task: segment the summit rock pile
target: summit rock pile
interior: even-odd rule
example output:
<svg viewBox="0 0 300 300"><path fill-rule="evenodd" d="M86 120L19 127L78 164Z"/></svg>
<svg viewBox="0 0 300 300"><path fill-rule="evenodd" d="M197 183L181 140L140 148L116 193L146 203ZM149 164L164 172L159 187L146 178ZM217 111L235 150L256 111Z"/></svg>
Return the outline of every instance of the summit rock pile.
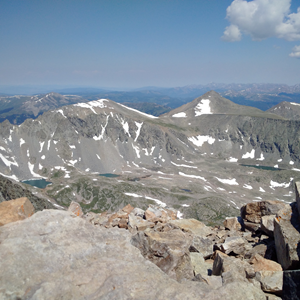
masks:
<svg viewBox="0 0 300 300"><path fill-rule="evenodd" d="M0 299L100 299L300 299L300 272L299 267L300 249L298 184L296 184L296 201L290 205L277 201L263 201L246 204L241 210L241 217L225 219L224 226L209 227L196 219L177 219L175 209L150 206L146 211L128 205L116 212L97 214L93 213L83 214L78 204L72 203L67 211L53 210L39 211L27 219L10 223L0 227Z"/></svg>

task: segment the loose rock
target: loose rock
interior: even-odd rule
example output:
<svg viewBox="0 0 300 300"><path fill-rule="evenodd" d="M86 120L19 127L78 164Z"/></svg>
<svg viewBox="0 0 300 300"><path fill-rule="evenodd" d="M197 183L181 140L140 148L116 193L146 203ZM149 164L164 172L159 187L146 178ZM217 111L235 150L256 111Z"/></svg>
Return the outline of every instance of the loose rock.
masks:
<svg viewBox="0 0 300 300"><path fill-rule="evenodd" d="M23 197L14 200L4 201L0 203L0 226L2 226L9 223L17 221L22 220L29 217L35 213L34 208L30 201L29 201L27 197Z"/></svg>

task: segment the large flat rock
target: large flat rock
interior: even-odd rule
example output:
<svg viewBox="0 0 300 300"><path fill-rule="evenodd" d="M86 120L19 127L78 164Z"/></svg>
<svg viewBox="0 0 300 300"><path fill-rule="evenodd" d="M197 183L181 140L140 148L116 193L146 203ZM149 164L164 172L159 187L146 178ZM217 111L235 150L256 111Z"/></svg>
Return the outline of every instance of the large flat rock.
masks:
<svg viewBox="0 0 300 300"><path fill-rule="evenodd" d="M155 265L143 257L138 249L130 244L131 233L123 229L113 228L107 229L92 225L82 218L73 216L68 212L55 210L46 210L35 214L30 218L5 225L0 228L0 299L89 299L156 299L236 299L237 294L242 299L263 299L263 291L250 286L246 293L241 290L241 283L223 286L213 291L206 283L187 281L180 283L172 279Z"/></svg>
<svg viewBox="0 0 300 300"><path fill-rule="evenodd" d="M130 244L130 235L127 231L119 229L103 229L92 225L81 218L70 216L69 212L51 210L36 213L31 218L20 222L11 223L0 228L0 299L14 299L18 297L22 299L170 299L189 299L204 294L199 284L192 282L188 285L181 285L170 278L156 266L142 257L139 250Z"/></svg>

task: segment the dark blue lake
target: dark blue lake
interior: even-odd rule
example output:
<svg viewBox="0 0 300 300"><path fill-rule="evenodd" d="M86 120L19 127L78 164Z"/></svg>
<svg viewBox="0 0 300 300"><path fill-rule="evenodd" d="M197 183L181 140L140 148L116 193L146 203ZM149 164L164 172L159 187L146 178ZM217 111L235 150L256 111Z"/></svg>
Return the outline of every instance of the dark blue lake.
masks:
<svg viewBox="0 0 300 300"><path fill-rule="evenodd" d="M264 170L273 171L280 171L285 169L276 168L267 166L261 166L251 165L241 164L241 166L251 167Z"/></svg>
<svg viewBox="0 0 300 300"><path fill-rule="evenodd" d="M48 185L53 183L48 181L47 181L44 179L33 179L29 180L25 180L20 182L27 184L28 184L35 187L40 188L42 189L46 187Z"/></svg>
<svg viewBox="0 0 300 300"><path fill-rule="evenodd" d="M108 177L106 178L111 178L120 177L120 175L109 173L105 173L103 174L99 174L99 176Z"/></svg>

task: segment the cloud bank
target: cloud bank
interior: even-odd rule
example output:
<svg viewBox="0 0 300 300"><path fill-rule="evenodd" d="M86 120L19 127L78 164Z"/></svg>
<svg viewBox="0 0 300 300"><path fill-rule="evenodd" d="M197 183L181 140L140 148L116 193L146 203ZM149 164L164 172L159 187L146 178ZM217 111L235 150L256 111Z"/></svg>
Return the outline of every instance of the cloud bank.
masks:
<svg viewBox="0 0 300 300"><path fill-rule="evenodd" d="M284 39L288 41L293 41L300 40L300 6L297 10L297 13L290 13L291 0L254 0L250 1L242 0L234 0L227 9L226 18L229 20L230 24L225 30L222 38L223 40L232 42L241 40L242 34L250 35L253 40L262 40L271 37L275 37Z"/></svg>

